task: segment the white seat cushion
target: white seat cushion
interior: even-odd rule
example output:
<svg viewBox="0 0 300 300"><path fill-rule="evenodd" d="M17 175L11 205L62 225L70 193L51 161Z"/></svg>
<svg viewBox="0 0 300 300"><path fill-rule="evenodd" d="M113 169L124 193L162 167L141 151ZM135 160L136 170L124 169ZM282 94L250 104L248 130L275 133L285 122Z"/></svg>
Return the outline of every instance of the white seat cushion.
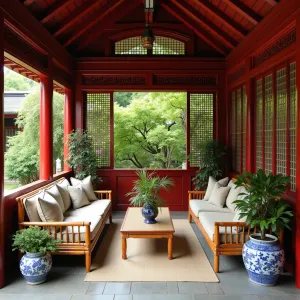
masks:
<svg viewBox="0 0 300 300"><path fill-rule="evenodd" d="M214 223L217 222L233 222L235 215L234 213L230 213L208 212L201 212L203 213L199 213L199 220L207 234L212 241L214 241ZM220 239L219 239L221 243L225 243L225 227L219 227L220 237ZM230 227L227 227L227 235L226 239L228 244L230 241ZM233 239L233 243L237 242L236 241L237 235L236 230L233 230L232 233ZM242 239L241 237L242 233L239 233L239 243L240 241L241 243ZM245 241L247 240L246 238L247 234L245 234Z"/></svg>
<svg viewBox="0 0 300 300"><path fill-rule="evenodd" d="M107 213L111 206L111 200L98 200L90 203L90 205L76 209L72 210L74 209L68 210L65 214L65 216L101 216Z"/></svg>
<svg viewBox="0 0 300 300"><path fill-rule="evenodd" d="M227 207L225 207L221 208L208 202L209 201L197 200L190 200L190 207L194 214L198 217L199 213L202 212L215 212L228 213L232 213L230 209Z"/></svg>

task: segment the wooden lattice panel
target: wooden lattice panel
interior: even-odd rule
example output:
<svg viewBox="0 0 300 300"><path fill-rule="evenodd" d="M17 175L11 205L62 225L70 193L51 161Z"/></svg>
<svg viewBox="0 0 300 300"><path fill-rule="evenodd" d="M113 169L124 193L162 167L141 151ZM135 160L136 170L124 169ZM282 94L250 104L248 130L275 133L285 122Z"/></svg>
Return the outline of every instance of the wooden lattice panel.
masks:
<svg viewBox="0 0 300 300"><path fill-rule="evenodd" d="M277 99L276 106L276 173L286 175L286 153L287 147L286 139L287 107L287 101L286 78L286 68L276 71L276 101Z"/></svg>
<svg viewBox="0 0 300 300"><path fill-rule="evenodd" d="M141 37L129 37L131 38L124 39L119 41L115 43L115 54L118 55L147 55L147 49L143 48L141 44Z"/></svg>
<svg viewBox="0 0 300 300"><path fill-rule="evenodd" d="M185 55L185 45L183 42L170 38L160 36L157 36L154 43L153 48L153 55Z"/></svg>
<svg viewBox="0 0 300 300"><path fill-rule="evenodd" d="M265 133L265 166L265 171L267 174L271 172L272 172L272 145L273 123L273 92L272 87L273 79L272 75L268 75L264 80L265 84L265 111L264 115Z"/></svg>
<svg viewBox="0 0 300 300"><path fill-rule="evenodd" d="M98 167L108 167L111 165L110 160L110 112L111 108L110 95L109 93L103 93L99 94L87 94L87 103L86 128L93 141L93 147L97 155Z"/></svg>
<svg viewBox="0 0 300 300"><path fill-rule="evenodd" d="M237 112L236 117L237 115L236 132L236 171L241 172L241 157L242 141L241 137L242 131L242 96L241 89L238 89L236 93L236 102Z"/></svg>
<svg viewBox="0 0 300 300"><path fill-rule="evenodd" d="M232 92L231 111L231 140L232 158L231 160L232 164L232 170L235 170L236 168L236 93L234 92Z"/></svg>
<svg viewBox="0 0 300 300"><path fill-rule="evenodd" d="M201 159L201 146L207 142L213 140L214 136L214 94L190 94L190 167L198 167L200 163Z"/></svg>
<svg viewBox="0 0 300 300"><path fill-rule="evenodd" d="M242 91L242 144L243 142L242 149L242 155L243 163L242 170L245 171L246 171L246 139L247 133L246 135L247 119L247 101L246 86L243 86Z"/></svg>
<svg viewBox="0 0 300 300"><path fill-rule="evenodd" d="M292 191L296 191L296 131L297 109L297 99L296 78L296 64L295 62L291 64L290 65L290 119L289 129L290 141L290 169L291 189Z"/></svg>
<svg viewBox="0 0 300 300"><path fill-rule="evenodd" d="M260 79L256 81L256 170L262 169L263 165L262 166L263 154L262 156L263 150L263 142L262 138L263 122L262 115L263 117L263 108L262 87L262 79Z"/></svg>

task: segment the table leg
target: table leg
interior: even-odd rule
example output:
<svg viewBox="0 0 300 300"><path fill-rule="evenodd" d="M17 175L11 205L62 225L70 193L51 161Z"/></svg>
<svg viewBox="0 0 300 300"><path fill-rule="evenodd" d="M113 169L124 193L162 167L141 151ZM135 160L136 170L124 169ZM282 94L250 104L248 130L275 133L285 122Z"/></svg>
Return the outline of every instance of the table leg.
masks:
<svg viewBox="0 0 300 300"><path fill-rule="evenodd" d="M122 236L122 259L125 259L123 260L127 259L127 254L126 256L127 248L127 242L126 237Z"/></svg>
<svg viewBox="0 0 300 300"><path fill-rule="evenodd" d="M172 236L168 238L168 259L171 260L172 258L172 254L173 240L173 234Z"/></svg>

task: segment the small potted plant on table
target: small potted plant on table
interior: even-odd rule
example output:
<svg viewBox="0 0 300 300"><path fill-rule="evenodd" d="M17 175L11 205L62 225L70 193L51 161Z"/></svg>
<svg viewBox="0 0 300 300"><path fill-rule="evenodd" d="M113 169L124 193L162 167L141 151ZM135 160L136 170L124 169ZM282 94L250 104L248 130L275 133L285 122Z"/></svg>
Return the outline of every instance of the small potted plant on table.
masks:
<svg viewBox="0 0 300 300"><path fill-rule="evenodd" d="M251 228L256 228L257 232L250 235L250 240L245 243L243 249L243 258L250 280L261 285L275 285L279 277L283 267L284 261L284 253L280 246L277 237L269 233L277 233L285 228L290 229L289 224L293 215L290 207L281 197L286 190L290 181L289 178L280 174L276 175L270 174L267 176L263 170L259 170L256 174L246 172L242 175L238 175L235 184L238 186L243 186L247 192L239 194L245 196L243 200L236 200L235 202L240 218L244 218Z"/></svg>
<svg viewBox="0 0 300 300"><path fill-rule="evenodd" d="M32 226L18 231L13 237L13 250L21 250L19 251L26 254L21 258L20 263L20 270L27 283L31 285L36 285L44 282L52 266L52 258L49 252L53 252L57 250L56 246L59 241L55 239L44 230L37 226Z"/></svg>
<svg viewBox="0 0 300 300"><path fill-rule="evenodd" d="M131 197L129 201L131 205L140 207L142 205L142 214L145 219L144 222L147 224L152 224L157 223L155 219L158 214L158 207L165 205L164 200L159 196L160 189L168 190L169 187L173 185L173 181L167 177L163 177L155 176L155 172L146 173L148 172L145 169L136 171L138 178L134 183L133 187L132 192L127 193L126 195Z"/></svg>

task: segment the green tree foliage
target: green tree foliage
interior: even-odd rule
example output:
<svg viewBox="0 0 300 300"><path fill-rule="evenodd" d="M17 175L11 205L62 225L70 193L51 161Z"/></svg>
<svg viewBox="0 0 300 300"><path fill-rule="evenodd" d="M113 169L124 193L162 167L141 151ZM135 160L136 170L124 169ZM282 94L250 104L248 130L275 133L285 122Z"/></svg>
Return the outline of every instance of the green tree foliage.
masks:
<svg viewBox="0 0 300 300"><path fill-rule="evenodd" d="M115 122L114 133L115 167L120 168L175 168L181 167L182 162L186 160L186 93L180 93L133 93L130 102L127 106L122 106L117 102L115 102L114 111Z"/></svg>
<svg viewBox="0 0 300 300"><path fill-rule="evenodd" d="M5 174L10 179L17 180L22 184L26 184L38 179L39 169L39 150L40 134L39 130L40 126L40 90L35 90L34 92L26 97L19 112L16 122L19 130L17 135L9 138L8 145L8 150L5 155ZM53 161L54 167L56 158L63 159L63 113L64 101L62 95L54 93L53 102L53 154Z"/></svg>
<svg viewBox="0 0 300 300"><path fill-rule="evenodd" d="M7 91L27 91L32 90L37 87L38 87L38 83L23 76L15 72L10 70L11 69L4 68L4 74L5 78L4 83L4 90Z"/></svg>

